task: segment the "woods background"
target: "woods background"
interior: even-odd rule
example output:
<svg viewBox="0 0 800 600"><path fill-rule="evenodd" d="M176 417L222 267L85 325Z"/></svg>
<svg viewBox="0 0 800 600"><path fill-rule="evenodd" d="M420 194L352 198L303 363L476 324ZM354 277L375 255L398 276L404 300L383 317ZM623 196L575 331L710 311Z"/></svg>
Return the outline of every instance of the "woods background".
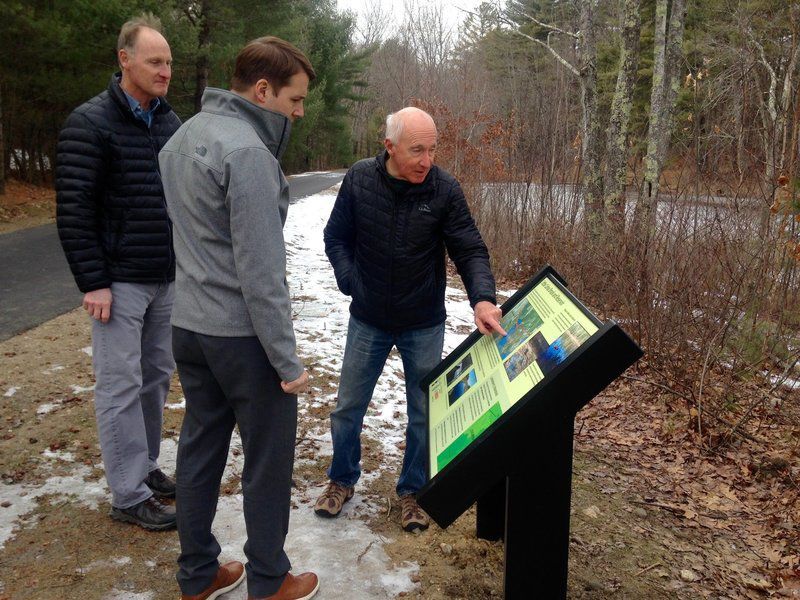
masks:
<svg viewBox="0 0 800 600"><path fill-rule="evenodd" d="M0 188L7 177L49 185L58 130L71 109L103 90L116 67L114 47L121 22L146 10L160 16L175 59L169 99L183 120L195 113L205 86L227 87L236 51L248 40L268 33L291 40L308 54L318 74L284 160L287 173L341 167L381 151L384 115L410 103L431 111L441 131L438 162L461 180L502 281L519 282L549 262L565 276L574 292L604 317L618 319L648 353L640 375L688 418L699 444L713 448L737 438L762 439L792 393L800 353L798 312L800 87L798 83L800 3L783 0L529 0L481 4L458 30L449 27L440 5L408 0L399 26L377 5L363 18L337 11L332 0L251 1L237 0L1 0L0 5Z"/></svg>

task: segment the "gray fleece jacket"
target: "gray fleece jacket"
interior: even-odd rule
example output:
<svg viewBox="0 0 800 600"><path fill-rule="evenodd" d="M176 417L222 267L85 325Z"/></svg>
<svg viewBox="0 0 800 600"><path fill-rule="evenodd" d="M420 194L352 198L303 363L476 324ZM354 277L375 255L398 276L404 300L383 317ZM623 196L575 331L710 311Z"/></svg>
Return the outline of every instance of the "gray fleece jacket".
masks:
<svg viewBox="0 0 800 600"><path fill-rule="evenodd" d="M175 326L206 335L229 337L258 336L270 362L282 380L289 382L299 378L304 368L296 353L296 343L292 324L290 296L286 280L286 257L283 232L289 201L288 184L278 163L289 139L290 122L284 115L264 109L229 91L207 88L202 97L202 111L182 125L160 152L159 160L168 212L173 224L176 261L176 292L171 321Z"/></svg>

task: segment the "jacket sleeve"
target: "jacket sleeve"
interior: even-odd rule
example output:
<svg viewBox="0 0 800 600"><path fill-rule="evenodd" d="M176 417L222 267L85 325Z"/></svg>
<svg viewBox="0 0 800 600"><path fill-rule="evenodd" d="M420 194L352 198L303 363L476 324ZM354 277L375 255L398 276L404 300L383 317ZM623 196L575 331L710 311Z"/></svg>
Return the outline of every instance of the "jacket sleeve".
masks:
<svg viewBox="0 0 800 600"><path fill-rule="evenodd" d="M490 265L488 250L472 217L460 185L454 181L448 200L448 210L443 229L444 239L447 251L464 283L472 307L482 300L496 304L496 291L495 282Z"/></svg>
<svg viewBox="0 0 800 600"><path fill-rule="evenodd" d="M290 382L301 376L305 368L296 353L296 341L293 328L290 295L286 278L286 254L283 233L283 219L280 210L281 177L278 163L266 149L245 148L230 154L225 161L223 171L223 183L226 193L225 200L230 216L230 229L235 267L241 289L254 330L270 362L283 381Z"/></svg>
<svg viewBox="0 0 800 600"><path fill-rule="evenodd" d="M352 197L352 175L349 171L343 181L327 224L324 231L325 252L333 268L338 287L343 294L351 295L351 282L354 263L355 233L356 229L354 219Z"/></svg>
<svg viewBox="0 0 800 600"><path fill-rule="evenodd" d="M101 205L100 190L105 176L106 164L105 145L100 134L95 127L84 115L72 112L60 133L57 147L56 170L57 229L66 258L79 289L84 293L98 289L110 287L111 283L100 233L99 221L105 216Z"/></svg>

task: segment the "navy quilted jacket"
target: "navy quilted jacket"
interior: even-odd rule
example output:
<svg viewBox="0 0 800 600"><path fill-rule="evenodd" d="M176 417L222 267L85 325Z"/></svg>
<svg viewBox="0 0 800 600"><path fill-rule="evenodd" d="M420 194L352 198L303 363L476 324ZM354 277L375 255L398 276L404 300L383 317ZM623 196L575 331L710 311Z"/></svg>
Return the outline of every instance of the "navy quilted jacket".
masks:
<svg viewBox="0 0 800 600"><path fill-rule="evenodd" d="M334 269L338 286L343 293L352 297L350 311L357 318L375 327L394 332L429 327L443 322L446 316L444 302L446 283L445 249L454 262L466 288L472 306L483 299L495 303L495 282L490 268L488 251L472 218L459 183L449 174L434 165L422 184L412 185L404 196L397 198L389 182L384 155L359 161L346 174L324 233L326 253Z"/></svg>
<svg viewBox="0 0 800 600"><path fill-rule="evenodd" d="M158 164L158 152L180 125L180 120L162 97L150 127L135 117L119 84L119 75L114 75L108 89L77 108L70 114L59 136L56 167L57 225L63 249L79 289L83 292L109 287L112 282L151 283L174 280L174 257L170 222L167 215Z"/></svg>

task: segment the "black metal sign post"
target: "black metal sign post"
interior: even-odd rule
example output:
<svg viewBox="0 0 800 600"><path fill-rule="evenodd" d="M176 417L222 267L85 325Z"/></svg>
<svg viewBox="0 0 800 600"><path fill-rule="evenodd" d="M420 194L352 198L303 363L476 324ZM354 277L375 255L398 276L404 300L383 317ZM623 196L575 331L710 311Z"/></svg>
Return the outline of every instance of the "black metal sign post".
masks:
<svg viewBox="0 0 800 600"><path fill-rule="evenodd" d="M642 356L642 351L614 322L601 323L570 294L570 298L598 325L597 331L434 475L418 494L418 503L444 529L473 504L477 502L477 537L489 540L505 540L505 600L566 599L567 587L574 420L577 411ZM451 368L480 337L476 331L423 380L422 387L427 393L431 382ZM544 277L548 277L566 292L566 286L556 272L548 266L502 306L504 315Z"/></svg>

